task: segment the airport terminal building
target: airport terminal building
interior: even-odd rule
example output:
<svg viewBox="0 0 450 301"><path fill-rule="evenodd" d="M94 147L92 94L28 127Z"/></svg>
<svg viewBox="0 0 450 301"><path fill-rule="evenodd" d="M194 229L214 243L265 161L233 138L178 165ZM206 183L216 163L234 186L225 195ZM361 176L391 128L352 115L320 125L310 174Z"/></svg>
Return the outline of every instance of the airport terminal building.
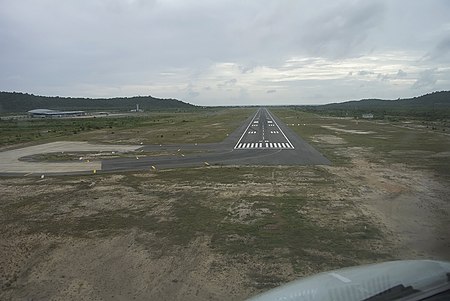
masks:
<svg viewBox="0 0 450 301"><path fill-rule="evenodd" d="M28 111L28 115L33 118L57 118L68 117L85 116L87 112L83 111L59 111L47 109L36 109Z"/></svg>

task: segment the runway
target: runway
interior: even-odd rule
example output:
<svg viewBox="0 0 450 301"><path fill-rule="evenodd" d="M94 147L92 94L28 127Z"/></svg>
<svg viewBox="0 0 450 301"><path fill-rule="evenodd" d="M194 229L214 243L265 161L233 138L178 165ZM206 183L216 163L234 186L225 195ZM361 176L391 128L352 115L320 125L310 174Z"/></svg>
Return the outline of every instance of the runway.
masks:
<svg viewBox="0 0 450 301"><path fill-rule="evenodd" d="M266 166L281 165L329 165L331 162L295 133L285 124L266 108L260 108L252 115L237 129L222 142L213 144L201 144L195 145L191 144L158 146L145 146L141 149L148 151L165 150L172 151L181 150L179 151L193 150L206 152L184 157L148 157L137 160L127 158L106 160L102 161L102 171L133 170L148 169L153 166L159 169L213 165L262 165Z"/></svg>
<svg viewBox="0 0 450 301"><path fill-rule="evenodd" d="M6 175L10 176L52 174L56 175L83 174L123 171L150 170L186 167L239 165L259 165L263 166L284 165L327 165L332 163L296 134L278 118L266 108L259 108L238 128L223 141L219 143L199 144L183 144L134 146L112 145L99 145L82 142L63 141L44 144L18 149L0 152L0 175ZM127 150L136 152L143 151L167 152L178 154L187 153L183 156L178 155L149 157L141 156L88 161L72 162L27 162L23 160L26 156L43 153L62 152L75 150L82 152L91 151L114 151Z"/></svg>
<svg viewBox="0 0 450 301"><path fill-rule="evenodd" d="M294 147L290 141L271 114L264 108L262 108L257 111L233 149L294 149Z"/></svg>

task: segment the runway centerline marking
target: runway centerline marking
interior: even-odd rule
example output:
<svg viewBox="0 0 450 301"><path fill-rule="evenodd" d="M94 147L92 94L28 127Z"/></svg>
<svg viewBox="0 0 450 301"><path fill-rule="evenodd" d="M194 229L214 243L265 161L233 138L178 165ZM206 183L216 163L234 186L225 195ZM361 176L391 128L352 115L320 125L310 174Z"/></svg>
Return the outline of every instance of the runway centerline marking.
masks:
<svg viewBox="0 0 450 301"><path fill-rule="evenodd" d="M280 127L274 119L272 115L271 115L267 109L265 109L266 113L270 116L271 119L280 131L291 147L294 149L294 147L290 141L284 133Z"/></svg>
<svg viewBox="0 0 450 301"><path fill-rule="evenodd" d="M243 150L244 149L281 149L279 150L288 149L295 149L291 142L266 108L259 108L251 120L235 145L233 149ZM270 134L278 136L266 138L265 129L268 126L276 127L274 129L270 130ZM253 139L254 141L241 142L247 139L251 140L248 135L253 135L256 134L261 134L260 139ZM272 142L269 140L278 140L282 139L280 131L285 141L283 143L282 141ZM262 119L260 118L264 118L262 122L258 122Z"/></svg>
<svg viewBox="0 0 450 301"><path fill-rule="evenodd" d="M258 110L255 114L253 118L249 124L246 129L243 133L240 138L236 144L234 148L236 149L242 139L247 132L250 127L253 123L253 122L260 111L262 109L258 109Z"/></svg>

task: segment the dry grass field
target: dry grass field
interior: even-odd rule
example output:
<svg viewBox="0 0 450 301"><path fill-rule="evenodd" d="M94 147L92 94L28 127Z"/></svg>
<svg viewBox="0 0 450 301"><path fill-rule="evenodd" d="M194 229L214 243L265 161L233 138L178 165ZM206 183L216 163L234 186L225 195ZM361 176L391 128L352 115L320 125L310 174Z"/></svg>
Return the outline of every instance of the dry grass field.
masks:
<svg viewBox="0 0 450 301"><path fill-rule="evenodd" d="M0 179L0 285L0 300L52 299L62 300L241 300L294 279L335 268L396 259L428 258L450 260L450 238L448 231L450 224L450 137L444 133L421 127L420 123L394 123L325 117L288 109L280 109L272 111L334 163L330 166L250 166L210 167L82 176L44 177L4 177ZM225 121L230 114L224 110L223 117L224 130L214 137L197 137L198 143L220 141L226 133L239 125L252 111L242 112L229 122ZM183 134L170 135L173 131L142 126L138 129L123 129L134 133L132 138L147 142L151 136L177 137ZM83 139L104 142L103 129L86 133ZM204 120L198 122L199 128L210 128ZM175 118L181 122L188 117Z"/></svg>

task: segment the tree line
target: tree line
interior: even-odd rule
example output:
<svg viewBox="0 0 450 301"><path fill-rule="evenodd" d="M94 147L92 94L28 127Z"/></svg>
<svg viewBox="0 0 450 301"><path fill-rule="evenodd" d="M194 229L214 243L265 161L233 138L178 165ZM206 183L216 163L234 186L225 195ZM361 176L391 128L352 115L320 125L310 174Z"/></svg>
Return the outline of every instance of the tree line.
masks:
<svg viewBox="0 0 450 301"><path fill-rule="evenodd" d="M122 97L114 98L85 98L57 97L40 96L31 94L15 92L0 92L0 113L22 113L34 109L74 110L93 110L116 111L129 111L136 108L136 104L139 104L139 108L145 110L185 109L194 108L191 104L174 99L162 99L149 96Z"/></svg>
<svg viewBox="0 0 450 301"><path fill-rule="evenodd" d="M336 116L347 116L360 117L364 114L372 113L375 118L384 118L388 116L403 116L418 117L428 119L450 119L450 91L439 91L412 98L391 100L373 99L366 99L355 101L350 101L339 103L332 103L324 105L301 106L297 107L299 109L319 113L324 113Z"/></svg>

